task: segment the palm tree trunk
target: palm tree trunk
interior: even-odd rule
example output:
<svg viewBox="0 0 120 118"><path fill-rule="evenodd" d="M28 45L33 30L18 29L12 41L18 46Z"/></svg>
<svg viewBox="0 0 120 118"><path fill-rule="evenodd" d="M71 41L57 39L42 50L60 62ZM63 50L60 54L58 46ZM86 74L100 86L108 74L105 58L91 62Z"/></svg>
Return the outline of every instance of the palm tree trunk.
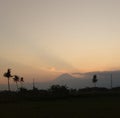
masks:
<svg viewBox="0 0 120 118"><path fill-rule="evenodd" d="M21 89L23 87L22 84L22 82L20 82L21 86Z"/></svg>
<svg viewBox="0 0 120 118"><path fill-rule="evenodd" d="M16 81L16 86L18 92L18 85Z"/></svg>
<svg viewBox="0 0 120 118"><path fill-rule="evenodd" d="M95 84L95 89L96 87L96 82Z"/></svg>
<svg viewBox="0 0 120 118"><path fill-rule="evenodd" d="M8 79L8 91L12 91L10 90L10 86L9 77Z"/></svg>

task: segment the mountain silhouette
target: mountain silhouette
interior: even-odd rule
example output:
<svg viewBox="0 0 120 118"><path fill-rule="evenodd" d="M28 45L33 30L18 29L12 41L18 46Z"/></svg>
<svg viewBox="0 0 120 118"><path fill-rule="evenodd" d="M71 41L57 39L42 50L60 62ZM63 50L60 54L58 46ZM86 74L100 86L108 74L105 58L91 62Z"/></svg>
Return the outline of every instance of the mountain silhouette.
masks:
<svg viewBox="0 0 120 118"><path fill-rule="evenodd" d="M71 88L80 88L80 86L83 87L82 85L86 85L86 80L79 78L77 78L67 73L66 73L64 74L63 74L58 77L54 80L52 82L53 84L66 85Z"/></svg>
<svg viewBox="0 0 120 118"><path fill-rule="evenodd" d="M113 87L117 87L120 86L120 71L118 70L116 71L110 71L94 72L82 73L82 75L85 75L81 77L78 77L78 78L71 75L67 73L61 75L51 82L54 84L65 85L66 85L71 88L77 88L77 89L79 88L92 87L94 86L92 82L93 75L96 74L97 74L98 78L97 87L103 87L110 88L111 80L111 73L113 76ZM80 75L81 75L81 73L74 73Z"/></svg>
<svg viewBox="0 0 120 118"><path fill-rule="evenodd" d="M65 81L70 80L75 78L71 75L67 73L66 73L64 74L63 74L56 78L54 81Z"/></svg>

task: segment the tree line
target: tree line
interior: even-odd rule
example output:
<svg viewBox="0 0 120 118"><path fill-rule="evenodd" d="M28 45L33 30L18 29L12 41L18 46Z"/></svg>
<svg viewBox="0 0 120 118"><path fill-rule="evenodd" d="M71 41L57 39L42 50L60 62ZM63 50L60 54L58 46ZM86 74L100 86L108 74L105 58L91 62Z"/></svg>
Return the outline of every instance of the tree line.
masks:
<svg viewBox="0 0 120 118"><path fill-rule="evenodd" d="M29 90L23 87L24 78L17 75L12 75L11 73L11 69L9 69L2 75L7 78L8 82L8 91L1 91L0 94L0 101L4 101L23 100L37 100L44 99L42 100L48 99L46 100L52 99L63 98L80 97L85 97L92 96L90 97L99 96L103 96L107 94L109 96L113 95L120 96L120 87L112 88L113 89L101 88L97 87L96 84L98 80L98 76L95 74L92 76L91 81L92 83L93 81L93 87L90 88L90 87L79 89L69 88L65 85L53 85L49 87L49 88L45 90L36 88L34 82L33 83L33 89L31 90ZM12 91L11 90L10 83L10 79L13 79L16 85L17 91L18 92ZM18 85L19 84L21 85L20 89Z"/></svg>

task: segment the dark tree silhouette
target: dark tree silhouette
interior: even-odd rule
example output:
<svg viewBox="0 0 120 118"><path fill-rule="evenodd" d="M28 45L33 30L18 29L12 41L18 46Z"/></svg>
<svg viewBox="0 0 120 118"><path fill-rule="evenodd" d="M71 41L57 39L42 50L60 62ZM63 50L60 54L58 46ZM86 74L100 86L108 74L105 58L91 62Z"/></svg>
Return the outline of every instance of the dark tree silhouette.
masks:
<svg viewBox="0 0 120 118"><path fill-rule="evenodd" d="M93 77L92 81L95 85L96 88L96 82L98 81L97 76L98 75L93 75Z"/></svg>
<svg viewBox="0 0 120 118"><path fill-rule="evenodd" d="M8 69L7 72L4 73L4 77L8 78L8 90L10 91L11 90L10 85L10 81L9 83L10 77L12 77L11 73L11 69Z"/></svg>
<svg viewBox="0 0 120 118"><path fill-rule="evenodd" d="M24 78L22 76L20 79L21 88L23 88L23 86Z"/></svg>
<svg viewBox="0 0 120 118"><path fill-rule="evenodd" d="M69 94L69 91L66 85L64 86L65 85L60 86L62 85L52 85L49 90L49 91L53 93L53 95L61 96L65 96Z"/></svg>
<svg viewBox="0 0 120 118"><path fill-rule="evenodd" d="M19 88L18 87L18 83L20 79L19 76L15 75L14 75L13 79L16 84L17 91Z"/></svg>

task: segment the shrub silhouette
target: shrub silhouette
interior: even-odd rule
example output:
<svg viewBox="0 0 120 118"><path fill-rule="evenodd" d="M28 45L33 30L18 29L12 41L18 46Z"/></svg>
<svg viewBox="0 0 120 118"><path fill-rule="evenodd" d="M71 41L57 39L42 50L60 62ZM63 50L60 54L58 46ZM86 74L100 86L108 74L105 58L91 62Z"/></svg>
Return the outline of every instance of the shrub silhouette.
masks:
<svg viewBox="0 0 120 118"><path fill-rule="evenodd" d="M61 85L63 86L57 85L52 85L49 90L53 95L61 96L65 96L68 95L69 91L67 87L68 86Z"/></svg>

